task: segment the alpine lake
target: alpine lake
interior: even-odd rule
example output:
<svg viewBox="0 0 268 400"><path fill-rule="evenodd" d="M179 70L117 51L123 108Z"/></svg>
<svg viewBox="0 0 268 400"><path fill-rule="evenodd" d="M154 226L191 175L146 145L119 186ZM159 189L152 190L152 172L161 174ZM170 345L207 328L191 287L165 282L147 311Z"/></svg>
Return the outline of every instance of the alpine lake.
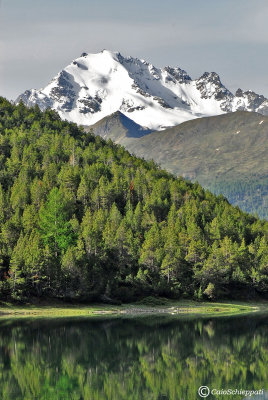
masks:
<svg viewBox="0 0 268 400"><path fill-rule="evenodd" d="M56 318L49 317L43 318L14 318L0 317L0 400L170 400L223 399L267 399L268 379L268 312L252 312L232 316L180 315L168 315L163 313L84 316ZM238 390L259 391L264 389L264 395L225 394L215 393L227 389ZM206 385L210 394L204 388L203 397L198 394L198 389Z"/></svg>

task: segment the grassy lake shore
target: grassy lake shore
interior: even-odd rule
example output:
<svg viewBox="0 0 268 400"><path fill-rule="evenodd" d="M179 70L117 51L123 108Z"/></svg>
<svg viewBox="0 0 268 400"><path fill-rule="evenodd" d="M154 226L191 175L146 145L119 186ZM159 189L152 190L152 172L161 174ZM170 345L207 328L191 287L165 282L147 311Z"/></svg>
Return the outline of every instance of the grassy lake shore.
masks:
<svg viewBox="0 0 268 400"><path fill-rule="evenodd" d="M135 303L118 305L96 304L89 305L73 304L69 304L58 302L53 303L18 305L7 303L0 304L0 318L43 317L78 317L85 316L89 317L106 315L117 316L130 316L163 314L176 316L185 315L213 316L236 315L257 312L268 312L268 302L233 302L229 301L213 303L214 302L197 302L189 300L168 300L164 299L163 304L148 304L140 302Z"/></svg>

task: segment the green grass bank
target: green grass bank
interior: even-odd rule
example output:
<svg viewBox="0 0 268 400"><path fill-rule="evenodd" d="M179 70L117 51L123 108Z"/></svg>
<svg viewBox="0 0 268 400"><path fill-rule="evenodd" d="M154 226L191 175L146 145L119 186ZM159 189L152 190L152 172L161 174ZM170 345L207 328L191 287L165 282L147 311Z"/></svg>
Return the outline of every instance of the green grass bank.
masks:
<svg viewBox="0 0 268 400"><path fill-rule="evenodd" d="M165 314L177 316L186 315L214 316L235 315L260 312L268 312L268 302L252 302L248 303L242 302L197 302L186 300L175 301L163 299L158 299L155 301L150 298L140 302L120 305L94 304L90 305L72 304L64 304L60 302L39 304L16 305L8 303L4 303L0 304L0 318L42 317L47 318L53 317L57 318L64 317L78 317L85 316L89 317L105 315L122 316L140 315L144 316L148 315Z"/></svg>

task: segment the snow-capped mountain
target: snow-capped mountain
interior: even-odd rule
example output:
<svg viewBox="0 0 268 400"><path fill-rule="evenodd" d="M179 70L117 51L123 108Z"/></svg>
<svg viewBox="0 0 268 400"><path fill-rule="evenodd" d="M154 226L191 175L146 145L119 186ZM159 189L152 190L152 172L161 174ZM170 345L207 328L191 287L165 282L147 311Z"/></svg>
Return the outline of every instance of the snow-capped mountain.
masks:
<svg viewBox="0 0 268 400"><path fill-rule="evenodd" d="M96 54L84 53L65 68L43 89L35 90L28 90L18 97L17 102L21 100L28 106L38 104L41 109L51 108L57 111L60 115L64 119L88 126L115 112L119 111L140 125L152 129L159 130L199 117L217 115L238 110L254 111L268 115L268 100L262 96L258 95L251 91L244 92L239 88L234 96L222 83L219 76L214 72L206 72L198 79L192 80L186 72L179 68L165 67L161 69L157 68L143 60L130 57L123 57L120 53L105 50Z"/></svg>

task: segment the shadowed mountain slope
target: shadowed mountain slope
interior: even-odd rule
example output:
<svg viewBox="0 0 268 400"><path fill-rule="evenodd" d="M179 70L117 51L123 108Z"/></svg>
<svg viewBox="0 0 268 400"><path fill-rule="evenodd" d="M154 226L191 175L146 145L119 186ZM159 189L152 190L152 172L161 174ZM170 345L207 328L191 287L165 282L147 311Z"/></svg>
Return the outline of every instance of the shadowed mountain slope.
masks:
<svg viewBox="0 0 268 400"><path fill-rule="evenodd" d="M117 111L111 115L102 119L95 124L85 130L93 129L95 135L98 135L105 139L112 139L115 143L119 143L122 145L126 145L131 142L132 139L140 138L152 132L153 131L142 127L126 116L119 111Z"/></svg>

